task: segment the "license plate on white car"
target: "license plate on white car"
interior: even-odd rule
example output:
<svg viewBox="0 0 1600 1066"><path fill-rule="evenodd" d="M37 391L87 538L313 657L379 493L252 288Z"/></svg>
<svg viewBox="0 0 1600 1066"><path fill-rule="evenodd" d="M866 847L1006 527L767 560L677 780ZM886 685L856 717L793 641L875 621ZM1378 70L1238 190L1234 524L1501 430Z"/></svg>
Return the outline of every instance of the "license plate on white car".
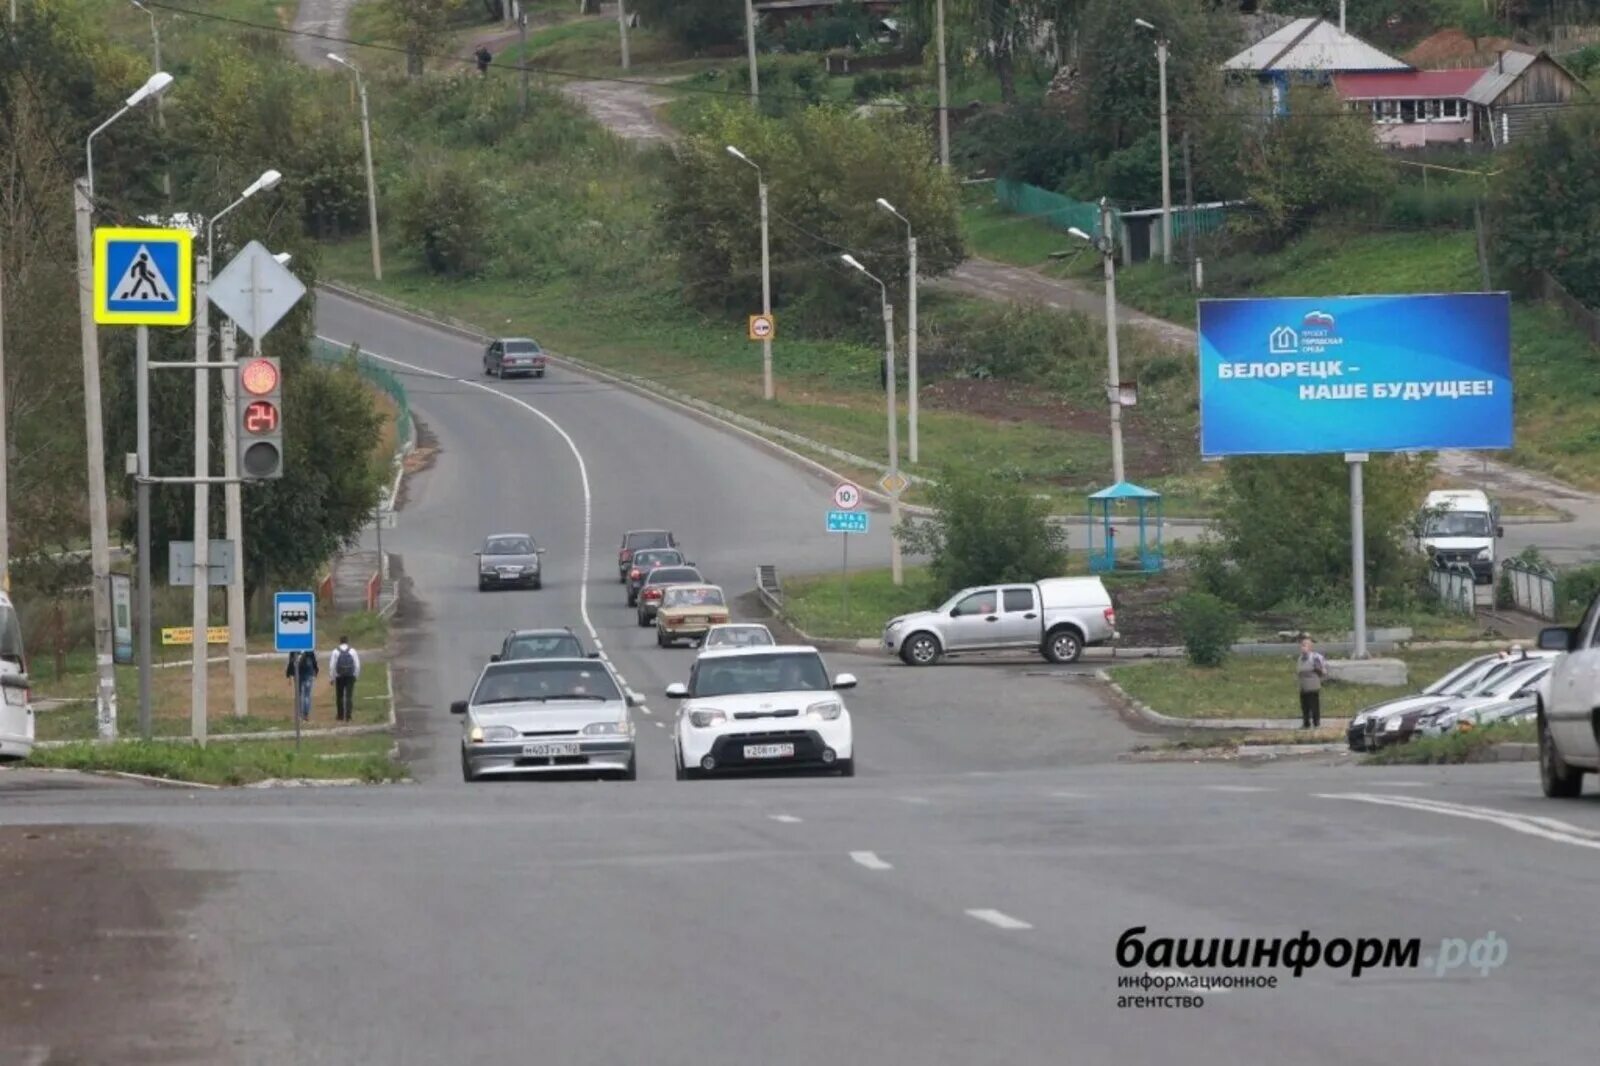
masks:
<svg viewBox="0 0 1600 1066"><path fill-rule="evenodd" d="M795 748L791 742L782 744L750 745L744 746L744 758L749 759L762 759L789 758L794 756Z"/></svg>
<svg viewBox="0 0 1600 1066"><path fill-rule="evenodd" d="M523 745L523 756L528 757L548 757L576 756L581 753L580 745L574 743L536 743Z"/></svg>

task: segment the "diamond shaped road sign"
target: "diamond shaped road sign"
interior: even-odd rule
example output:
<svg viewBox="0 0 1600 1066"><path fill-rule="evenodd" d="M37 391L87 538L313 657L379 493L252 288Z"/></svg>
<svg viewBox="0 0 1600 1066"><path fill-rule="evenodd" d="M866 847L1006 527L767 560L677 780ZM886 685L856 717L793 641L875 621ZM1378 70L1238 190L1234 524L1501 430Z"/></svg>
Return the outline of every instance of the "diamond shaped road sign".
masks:
<svg viewBox="0 0 1600 1066"><path fill-rule="evenodd" d="M901 495L910 484L909 479L897 470L893 470L884 475L878 482L879 487L887 494L894 497Z"/></svg>
<svg viewBox="0 0 1600 1066"><path fill-rule="evenodd" d="M260 242L252 241L209 283L208 294L211 303L235 322L240 330L257 340L274 327L305 294L305 287L296 276L276 260Z"/></svg>

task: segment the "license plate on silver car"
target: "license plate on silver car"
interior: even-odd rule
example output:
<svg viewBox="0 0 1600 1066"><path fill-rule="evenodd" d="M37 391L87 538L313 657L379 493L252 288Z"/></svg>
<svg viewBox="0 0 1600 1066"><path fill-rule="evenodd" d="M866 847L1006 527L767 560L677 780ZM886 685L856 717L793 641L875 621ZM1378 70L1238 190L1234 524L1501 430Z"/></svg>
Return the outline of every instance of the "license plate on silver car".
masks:
<svg viewBox="0 0 1600 1066"><path fill-rule="evenodd" d="M769 759L794 757L795 749L792 743L782 744L750 745L744 746L744 758L749 759Z"/></svg>
<svg viewBox="0 0 1600 1066"><path fill-rule="evenodd" d="M552 757L575 756L581 753L580 745L574 743L536 743L523 745L523 756L528 757Z"/></svg>

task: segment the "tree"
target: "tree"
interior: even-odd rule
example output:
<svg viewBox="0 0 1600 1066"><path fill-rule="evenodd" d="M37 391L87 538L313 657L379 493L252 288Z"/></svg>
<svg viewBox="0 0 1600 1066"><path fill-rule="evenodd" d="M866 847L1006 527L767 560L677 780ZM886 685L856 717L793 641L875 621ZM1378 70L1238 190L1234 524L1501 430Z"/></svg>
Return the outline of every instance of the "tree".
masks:
<svg viewBox="0 0 1600 1066"><path fill-rule="evenodd" d="M403 239L419 249L429 273L458 277L470 277L482 271L487 260L491 213L481 183L466 165L446 157L436 156L414 164L399 187L391 208Z"/></svg>
<svg viewBox="0 0 1600 1066"><path fill-rule="evenodd" d="M1233 568L1230 590L1252 608L1268 608L1290 597L1301 601L1347 597L1351 579L1350 524L1347 463L1338 455L1298 457L1240 457L1226 460L1216 530ZM1414 524L1431 477L1431 462L1426 456L1386 455L1369 459L1364 472L1364 525L1368 581L1374 603L1386 596L1403 597L1418 575L1419 558L1411 545Z"/></svg>
<svg viewBox="0 0 1600 1066"><path fill-rule="evenodd" d="M1494 249L1497 260L1524 279L1539 269L1550 272L1579 299L1600 307L1600 243L1593 238L1600 230L1600 114L1590 107L1575 108L1540 134L1517 143L1502 168L1494 192Z"/></svg>
<svg viewBox="0 0 1600 1066"><path fill-rule="evenodd" d="M996 473L963 466L951 466L941 471L930 493L936 517L923 523L903 523L899 535L908 550L930 556L930 569L939 587L948 594L979 583L1035 581L1062 572L1066 545L1065 532L1050 521L1049 507L1016 481L996 477Z"/></svg>
<svg viewBox="0 0 1600 1066"><path fill-rule="evenodd" d="M379 0L378 11L385 30L406 48L408 76L414 78L422 76L425 56L440 47L457 5L456 0Z"/></svg>
<svg viewBox="0 0 1600 1066"><path fill-rule="evenodd" d="M641 24L657 28L695 51L735 43L743 39L745 30L743 0L631 0L630 9L639 19Z"/></svg>

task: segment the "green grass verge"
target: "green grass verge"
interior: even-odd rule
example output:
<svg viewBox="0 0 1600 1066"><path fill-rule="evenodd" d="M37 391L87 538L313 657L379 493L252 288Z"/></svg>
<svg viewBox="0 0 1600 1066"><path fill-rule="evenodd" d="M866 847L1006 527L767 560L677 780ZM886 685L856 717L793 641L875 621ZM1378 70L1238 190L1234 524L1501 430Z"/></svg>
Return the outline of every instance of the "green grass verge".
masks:
<svg viewBox="0 0 1600 1066"><path fill-rule="evenodd" d="M1109 676L1134 699L1167 716L1179 718L1299 719L1293 660L1285 655L1257 656L1234 655L1219 668L1197 668L1183 661L1150 662L1111 667ZM1466 650L1433 649L1398 653L1409 666L1408 686L1404 689L1381 686L1331 683L1323 688L1321 704L1324 718L1346 718L1368 705L1422 688L1474 653Z"/></svg>
<svg viewBox="0 0 1600 1066"><path fill-rule="evenodd" d="M297 752L294 742L214 742L203 748L186 743L126 741L105 745L83 742L57 747L36 749L27 761L28 766L86 771L118 771L168 779L218 785L242 785L265 780L297 778L328 779L356 778L366 782L394 781L405 777L405 768L388 757L393 738L386 736L346 738L319 738L305 741Z"/></svg>
<svg viewBox="0 0 1600 1066"><path fill-rule="evenodd" d="M1405 744L1385 748L1367 757L1366 762L1376 764L1444 764L1480 761L1487 750L1500 743L1533 743L1537 741L1536 726L1531 722L1496 724L1480 729L1434 737L1422 737Z"/></svg>
<svg viewBox="0 0 1600 1066"><path fill-rule="evenodd" d="M853 572L846 578L837 573L785 580L783 584L785 616L790 623L811 636L823 638L859 638L879 635L885 621L893 616L936 606L941 596L925 566L906 566L903 573L904 585L894 586L888 569ZM846 585L848 589L848 612L845 605Z"/></svg>

